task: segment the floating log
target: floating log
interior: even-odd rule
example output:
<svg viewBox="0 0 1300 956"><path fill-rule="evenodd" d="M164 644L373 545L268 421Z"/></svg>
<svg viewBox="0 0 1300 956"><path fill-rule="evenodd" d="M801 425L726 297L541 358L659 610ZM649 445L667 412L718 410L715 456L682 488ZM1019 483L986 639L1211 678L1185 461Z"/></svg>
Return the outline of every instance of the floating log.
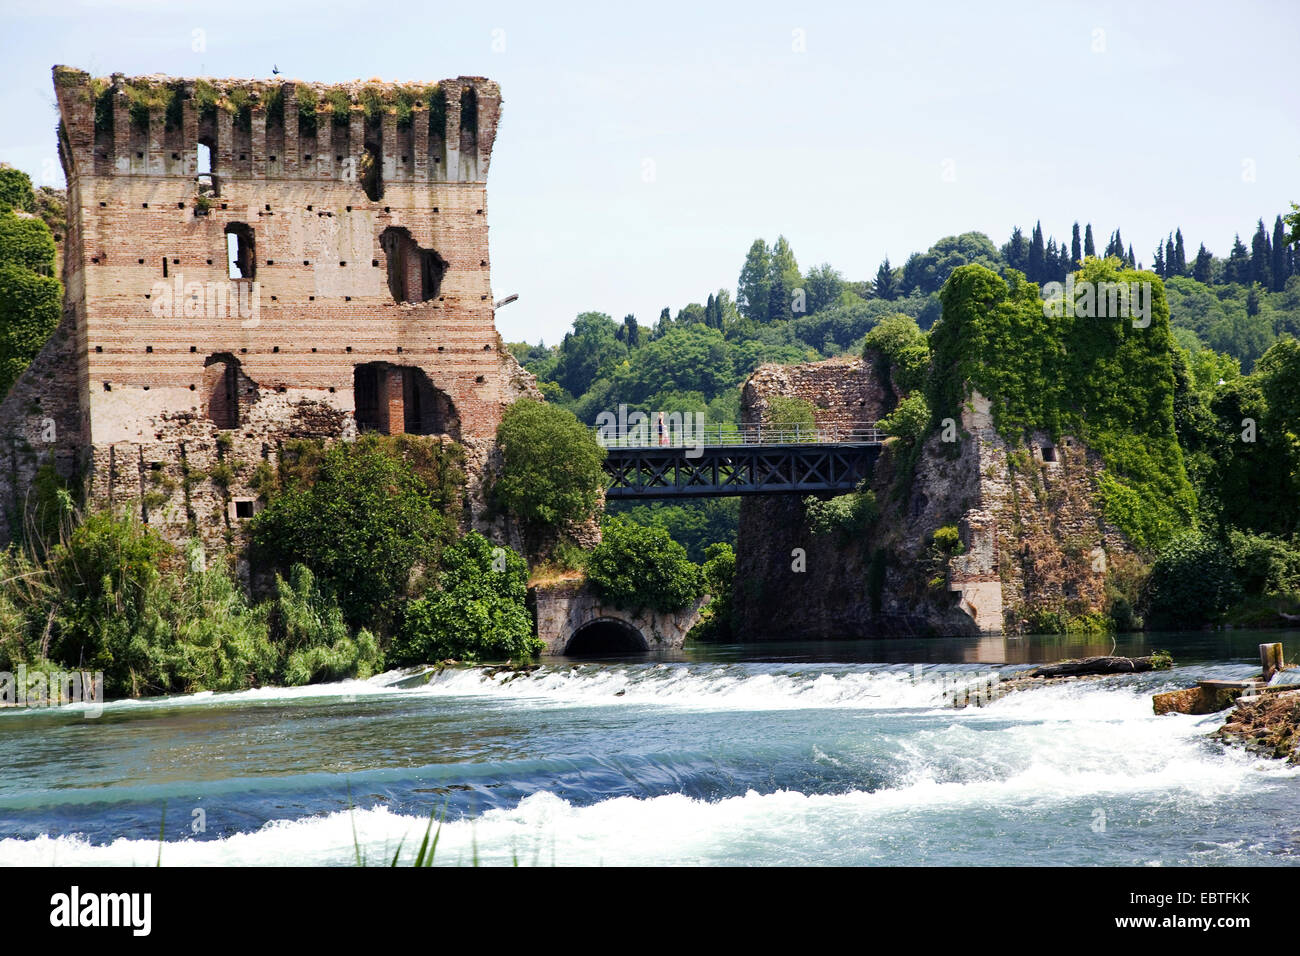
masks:
<svg viewBox="0 0 1300 956"><path fill-rule="evenodd" d="M1029 673L1030 677L1058 677L1146 672L1157 669L1156 663L1152 657L1131 658L1120 656L1099 656L1079 660L1065 661L1040 667Z"/></svg>

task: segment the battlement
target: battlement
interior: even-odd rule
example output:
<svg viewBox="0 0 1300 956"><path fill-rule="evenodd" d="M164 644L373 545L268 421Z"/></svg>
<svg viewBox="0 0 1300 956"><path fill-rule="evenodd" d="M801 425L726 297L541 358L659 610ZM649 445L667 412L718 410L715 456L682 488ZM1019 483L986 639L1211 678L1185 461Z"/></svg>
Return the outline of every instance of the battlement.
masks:
<svg viewBox="0 0 1300 956"><path fill-rule="evenodd" d="M485 182L502 106L499 85L485 78L463 76L434 83L393 83L373 79L332 85L285 80L175 78L161 75L97 78L73 67L55 66L52 72L61 116L60 154L68 180L91 175L190 179L209 175L217 191L230 180L267 180L360 181L374 200L386 183Z"/></svg>

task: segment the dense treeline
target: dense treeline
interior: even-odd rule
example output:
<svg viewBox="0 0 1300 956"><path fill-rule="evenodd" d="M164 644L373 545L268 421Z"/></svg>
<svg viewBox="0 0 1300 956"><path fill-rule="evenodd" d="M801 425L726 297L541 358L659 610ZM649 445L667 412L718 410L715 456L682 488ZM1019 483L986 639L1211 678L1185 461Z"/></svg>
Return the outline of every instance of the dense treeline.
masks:
<svg viewBox="0 0 1300 956"><path fill-rule="evenodd" d="M897 268L886 258L870 280L853 280L827 262L803 271L787 238L754 240L743 259L734 296L724 288L675 312L665 307L651 326L628 314L620 322L601 312L583 312L558 345L512 343L512 352L539 380L548 399L569 409L583 422L594 425L597 415L626 403L630 410L704 412L710 421L729 422L739 418L740 385L760 363L809 361L862 351L868 333L890 317L907 316L922 330L930 330L942 313L941 288L958 267L978 264L1006 279L1014 271L1035 285L1062 280L1090 257L1112 259L1128 270L1142 267L1117 228L1100 243L1091 223L1073 223L1068 240L1046 235L1038 222L1027 233L1018 226L1000 247L980 232L942 238L926 251L913 253ZM1249 249L1238 238L1225 258L1212 255L1203 243L1190 259L1181 228L1174 229L1160 246L1153 270L1163 279L1172 336L1184 354L1183 365L1234 362L1238 375L1247 372L1281 337L1300 335L1300 280L1293 222L1277 215L1270 230L1259 219ZM712 542L734 540L738 511L734 503L718 502L610 506L612 510L671 531L698 561ZM896 414L917 423L916 401Z"/></svg>

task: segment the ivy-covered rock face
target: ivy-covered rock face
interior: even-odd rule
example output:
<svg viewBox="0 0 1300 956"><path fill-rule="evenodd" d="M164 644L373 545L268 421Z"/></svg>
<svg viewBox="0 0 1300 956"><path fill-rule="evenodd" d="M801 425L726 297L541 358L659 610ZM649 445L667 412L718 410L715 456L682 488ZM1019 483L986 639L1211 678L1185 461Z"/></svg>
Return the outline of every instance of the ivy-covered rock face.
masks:
<svg viewBox="0 0 1300 956"><path fill-rule="evenodd" d="M1073 434L1101 454L1107 468L1097 487L1106 516L1141 549L1156 549L1190 525L1197 505L1174 429L1174 380L1168 310L1161 281L1151 273L1119 268L1116 261L1088 258L1070 288L1093 294L1090 307L1045 303L1037 288L1012 269L1007 281L980 265L957 268L942 292L943 319L932 332L933 370L928 390L935 422L951 417L958 420L963 406L975 391L989 399L995 428L1010 442L1033 430ZM1128 299L1108 294L1113 288L1137 292Z"/></svg>

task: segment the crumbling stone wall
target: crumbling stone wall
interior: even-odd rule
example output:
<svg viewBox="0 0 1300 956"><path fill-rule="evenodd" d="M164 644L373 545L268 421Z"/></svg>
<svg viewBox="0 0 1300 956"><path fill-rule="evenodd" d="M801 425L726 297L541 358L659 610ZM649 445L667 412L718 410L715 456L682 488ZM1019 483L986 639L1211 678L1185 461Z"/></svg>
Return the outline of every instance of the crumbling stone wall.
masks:
<svg viewBox="0 0 1300 956"><path fill-rule="evenodd" d="M812 533L803 499L791 495L742 499L737 550L736 609L739 631L751 639L819 638L824 639L990 633L1019 630L1042 613L1064 611L1076 616L1105 610L1105 570L1114 556L1133 552L1123 535L1104 521L1093 496L1100 458L1068 435L1055 444L1044 434L1031 435L1025 447L1011 447L994 430L987 401L976 393L964 414L956 442L944 442L942 433L930 434L908 472L896 442L889 442L870 480L881 515L867 534ZM754 373L743 391L745 421L760 421L772 395L807 398L817 409L817 420L849 426L875 422L892 395L870 362L834 360L784 368L765 366ZM963 552L946 561L931 545L936 529L957 524Z"/></svg>
<svg viewBox="0 0 1300 956"><path fill-rule="evenodd" d="M290 438L345 439L357 433L357 367L378 363L385 370L418 369L430 389L455 412L442 427L467 447L471 501L482 511L482 472L504 409L523 394L540 397L534 381L505 349L495 329L488 254L486 178L502 101L496 83L475 76L446 80L435 86L444 108L418 99L400 122L395 110L367 113L362 100L392 88L375 82L327 86L291 82L112 77L106 94L82 71L56 66L53 77L61 116L60 153L68 180L69 226L63 264L67 316L56 336L0 407L0 451L12 460L0 475L0 500L22 500L41 455L33 437L52 413L60 425L52 450L64 476L82 475L91 503L134 509L174 540L197 528L206 544L231 540L237 501L258 497L249 481L258 461L275 462L279 445ZM382 234L391 227L410 237L397 271L412 284L411 249L428 250L441 264L436 296L393 295ZM238 369L238 422L226 429L211 417L223 376L210 371L218 360ZM127 91L144 83L178 90L180 111L152 107L143 125ZM246 228L252 233L252 278L228 277L227 230ZM318 102L343 96L350 105L347 116L315 112L316 136L300 133L298 101L306 89ZM385 392L385 431L404 431L411 391ZM247 114L199 105L198 81L230 100L250 101ZM200 142L211 149L211 176L197 172ZM0 543L14 538L16 529L3 524Z"/></svg>

